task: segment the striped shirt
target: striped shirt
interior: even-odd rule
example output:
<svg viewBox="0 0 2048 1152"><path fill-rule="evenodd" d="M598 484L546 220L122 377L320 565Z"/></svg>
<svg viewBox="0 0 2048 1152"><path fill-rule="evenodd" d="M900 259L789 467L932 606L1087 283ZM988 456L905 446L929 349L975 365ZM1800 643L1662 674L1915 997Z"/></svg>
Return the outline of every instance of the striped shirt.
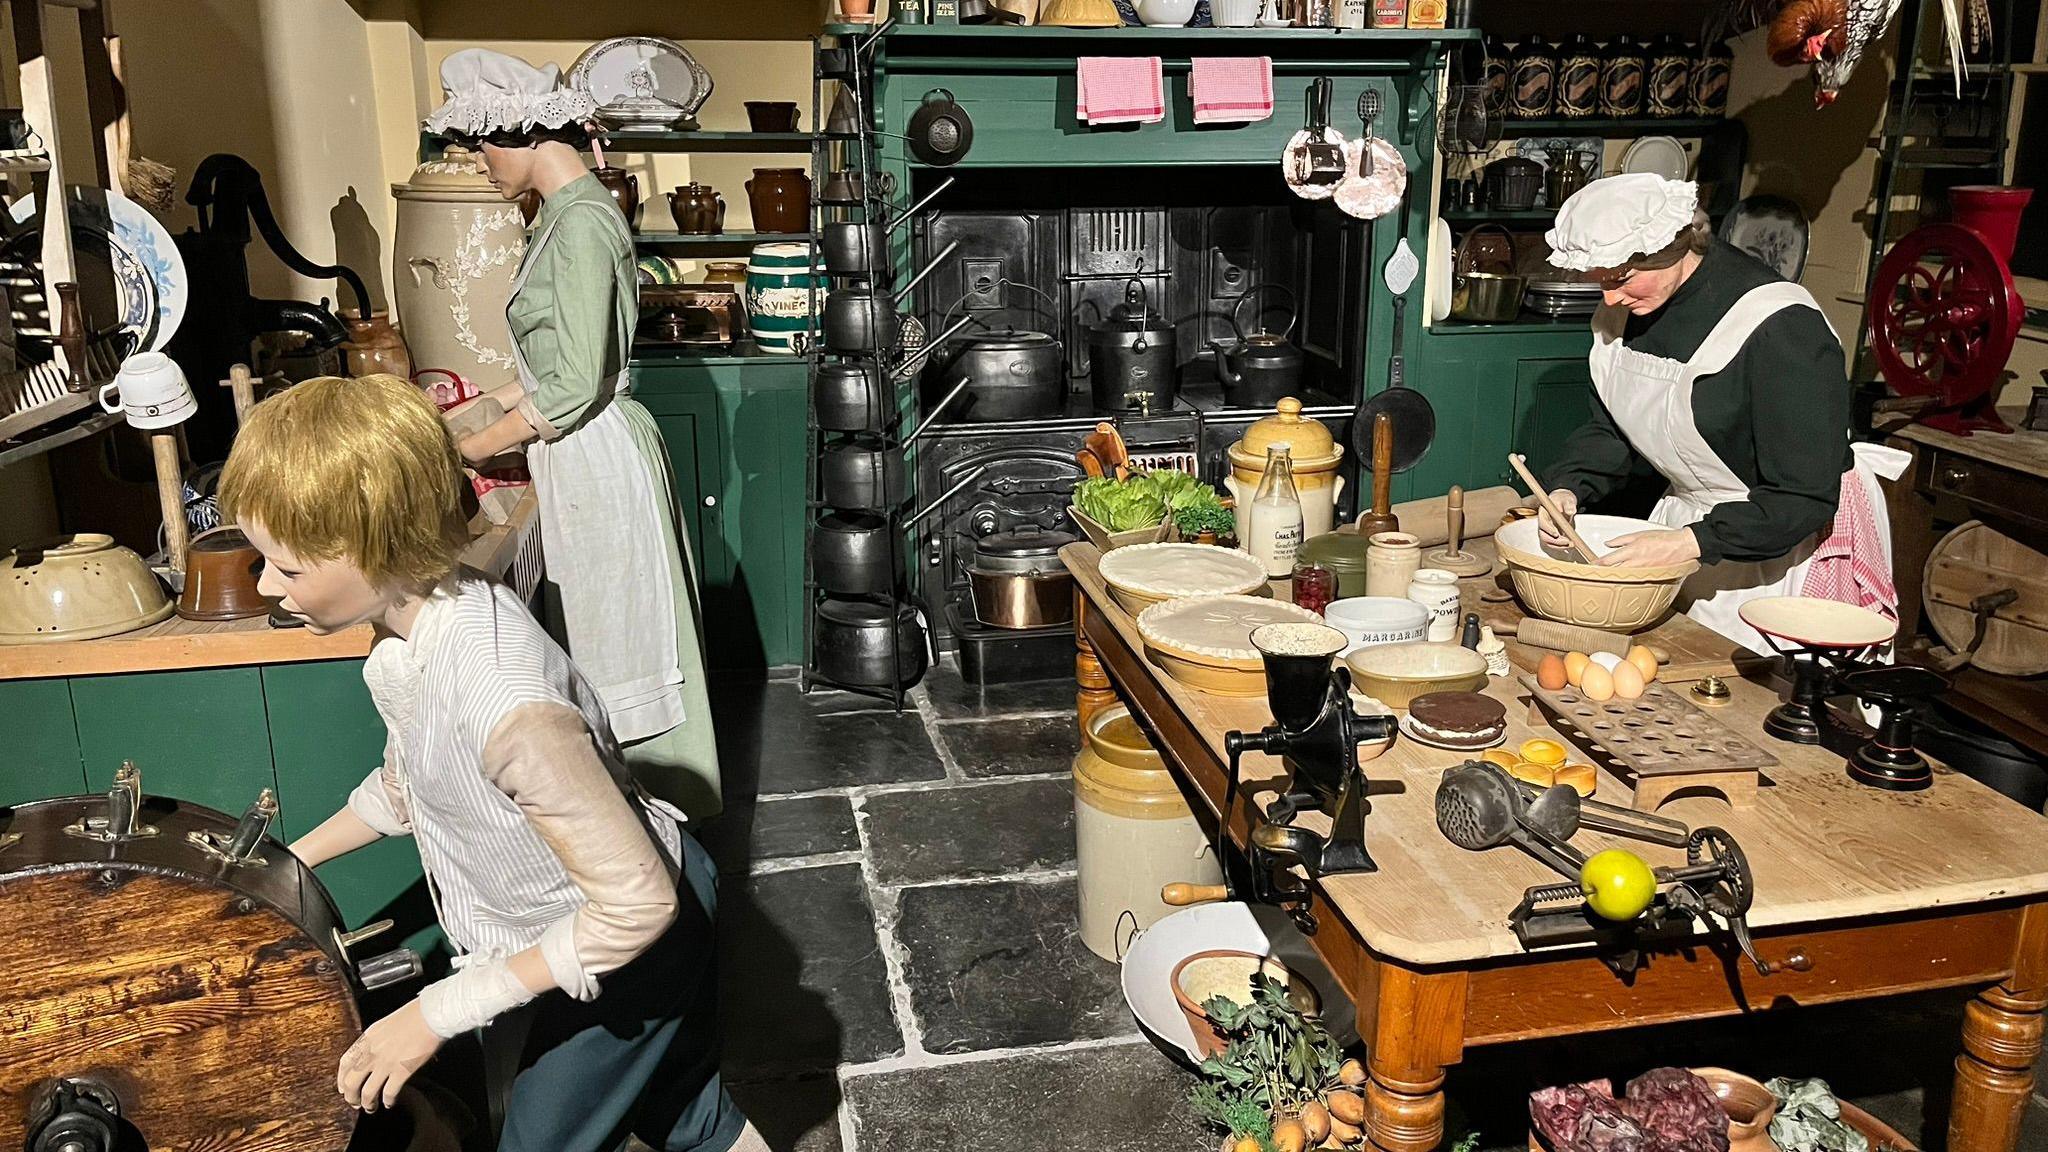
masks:
<svg viewBox="0 0 2048 1152"><path fill-rule="evenodd" d="M485 957L505 957L537 944L551 926L575 913L587 901L563 865L521 809L484 775L484 746L508 714L528 703L567 705L582 715L601 761L672 868L680 858L680 829L671 810L641 793L631 779L597 693L510 590L465 571L435 590L420 610L409 638L386 637L375 645L365 665L365 681L387 729L385 763L352 792L349 807L372 828L387 835L414 834L441 924L459 950Z"/></svg>

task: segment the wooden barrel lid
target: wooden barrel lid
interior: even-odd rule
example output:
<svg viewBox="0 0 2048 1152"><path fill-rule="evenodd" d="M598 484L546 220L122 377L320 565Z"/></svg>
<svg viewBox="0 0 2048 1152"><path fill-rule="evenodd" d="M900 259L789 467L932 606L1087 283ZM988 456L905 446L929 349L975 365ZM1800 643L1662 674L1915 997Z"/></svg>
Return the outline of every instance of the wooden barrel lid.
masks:
<svg viewBox="0 0 2048 1152"><path fill-rule="evenodd" d="M1974 655L1972 665L1992 674L2026 676L2048 672L2048 557L1973 519L1950 531L1931 551L1923 572L1923 603L1929 619L1943 642L1958 653L1969 646L1977 625L1969 603L1978 597L2011 587L2019 599L1995 612Z"/></svg>

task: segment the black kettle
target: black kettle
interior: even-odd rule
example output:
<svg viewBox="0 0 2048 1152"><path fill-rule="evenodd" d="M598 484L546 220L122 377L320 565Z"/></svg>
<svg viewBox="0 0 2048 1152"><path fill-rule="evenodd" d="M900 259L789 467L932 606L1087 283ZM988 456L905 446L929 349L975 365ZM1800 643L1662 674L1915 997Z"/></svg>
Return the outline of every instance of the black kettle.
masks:
<svg viewBox="0 0 2048 1152"><path fill-rule="evenodd" d="M1171 410L1178 396L1177 345L1174 324L1151 309L1143 281L1134 277L1126 283L1125 300L1108 318L1088 329L1086 365L1075 365L1074 376L1088 375L1097 413L1116 414L1131 412L1150 414Z"/></svg>
<svg viewBox="0 0 2048 1152"><path fill-rule="evenodd" d="M1294 293L1281 284L1267 284L1256 287L1240 299L1230 315L1232 327L1239 337L1235 348L1213 339L1208 346L1215 352L1217 377L1222 385L1227 403L1234 407L1272 405L1285 396L1298 396L1304 358L1301 350L1288 339L1299 318ZM1263 329L1247 335L1238 318L1245 304L1269 289L1276 289L1288 296L1288 317L1286 326L1277 335Z"/></svg>

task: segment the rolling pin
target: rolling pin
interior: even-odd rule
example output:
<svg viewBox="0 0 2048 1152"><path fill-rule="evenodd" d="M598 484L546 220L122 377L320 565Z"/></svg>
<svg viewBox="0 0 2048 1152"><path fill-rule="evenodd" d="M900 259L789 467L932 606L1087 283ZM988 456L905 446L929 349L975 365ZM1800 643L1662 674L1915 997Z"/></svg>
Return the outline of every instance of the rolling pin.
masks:
<svg viewBox="0 0 2048 1152"><path fill-rule="evenodd" d="M1523 499L1514 488L1505 485L1464 491L1465 529L1465 542L1491 536L1500 522ZM1429 548L1448 543L1447 521L1448 496L1402 502L1390 510L1409 533L1416 536L1421 547Z"/></svg>
<svg viewBox="0 0 2048 1152"><path fill-rule="evenodd" d="M1373 430L1373 498L1370 511L1362 512L1357 522L1359 534L1369 537L1375 533L1400 531L1400 520L1391 510L1392 455L1393 441L1392 417L1386 411L1375 415Z"/></svg>
<svg viewBox="0 0 2048 1152"><path fill-rule="evenodd" d="M182 573L185 568L188 539L188 526L183 507L182 469L178 442L175 429L151 432L150 439L161 512L166 536L165 556L170 569Z"/></svg>
<svg viewBox="0 0 2048 1152"><path fill-rule="evenodd" d="M1530 617L1517 622L1493 626L1497 635L1512 636L1525 645L1563 652L1577 651L1589 654L1603 652L1624 656L1638 643L1633 637L1598 629ZM1669 663L1668 653L1651 646L1652 655L1661 663Z"/></svg>

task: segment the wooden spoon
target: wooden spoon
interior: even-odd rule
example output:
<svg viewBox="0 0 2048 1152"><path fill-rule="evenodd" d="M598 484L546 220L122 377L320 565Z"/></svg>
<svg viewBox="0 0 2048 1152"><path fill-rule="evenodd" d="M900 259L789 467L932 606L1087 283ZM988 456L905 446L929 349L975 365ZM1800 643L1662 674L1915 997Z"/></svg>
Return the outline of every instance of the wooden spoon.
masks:
<svg viewBox="0 0 2048 1152"><path fill-rule="evenodd" d="M1560 528L1570 546L1577 554L1581 563L1592 565L1597 563L1597 556L1577 532L1571 520L1567 518L1551 499L1548 493L1527 468L1525 456L1513 452L1506 459L1528 487L1543 509Z"/></svg>

